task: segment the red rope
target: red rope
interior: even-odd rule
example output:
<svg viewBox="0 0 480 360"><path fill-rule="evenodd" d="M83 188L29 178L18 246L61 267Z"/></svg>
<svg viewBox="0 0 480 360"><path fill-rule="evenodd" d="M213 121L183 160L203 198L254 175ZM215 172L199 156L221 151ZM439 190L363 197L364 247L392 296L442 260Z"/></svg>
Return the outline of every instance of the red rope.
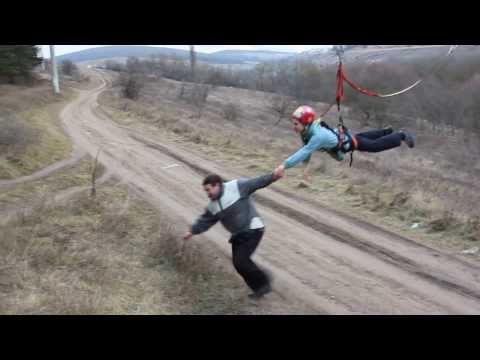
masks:
<svg viewBox="0 0 480 360"><path fill-rule="evenodd" d="M343 78L344 78L343 74L342 63L340 62L338 67L336 79L336 101L338 106L340 105L341 99L342 101L344 95L343 82Z"/></svg>
<svg viewBox="0 0 480 360"><path fill-rule="evenodd" d="M337 105L340 105L341 100L343 99L344 95L343 81L345 81L355 90L366 95L378 97L380 95L376 92L361 87L357 85L347 78L343 70L342 62L340 62L338 67L337 74L336 95L336 99Z"/></svg>
<svg viewBox="0 0 480 360"><path fill-rule="evenodd" d="M351 87L359 92L360 92L369 96L373 96L378 97L379 95L377 92L366 89L359 86L355 84L347 78L346 77L344 73L342 71L343 76L343 80L345 80Z"/></svg>

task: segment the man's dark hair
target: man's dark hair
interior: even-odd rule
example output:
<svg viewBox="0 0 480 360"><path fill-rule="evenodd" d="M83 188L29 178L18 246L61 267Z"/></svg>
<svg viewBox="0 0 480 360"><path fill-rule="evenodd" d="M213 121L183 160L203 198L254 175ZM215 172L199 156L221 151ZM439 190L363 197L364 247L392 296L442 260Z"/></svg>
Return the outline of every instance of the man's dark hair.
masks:
<svg viewBox="0 0 480 360"><path fill-rule="evenodd" d="M206 176L202 183L203 185L204 186L210 184L208 185L214 186L219 183L221 183L220 184L224 182L224 179L220 176L216 174L208 174L210 175Z"/></svg>

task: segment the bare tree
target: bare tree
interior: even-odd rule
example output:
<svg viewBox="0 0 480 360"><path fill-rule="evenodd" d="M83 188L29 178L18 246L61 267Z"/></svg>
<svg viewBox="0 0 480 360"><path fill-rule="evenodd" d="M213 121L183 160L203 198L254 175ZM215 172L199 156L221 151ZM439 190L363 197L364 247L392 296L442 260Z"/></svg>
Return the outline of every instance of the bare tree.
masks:
<svg viewBox="0 0 480 360"><path fill-rule="evenodd" d="M196 62L196 55L194 45L190 45L190 75L191 81L195 82L196 76L195 78Z"/></svg>
<svg viewBox="0 0 480 360"><path fill-rule="evenodd" d="M91 197L95 197L96 195L96 182L98 167L98 157L101 150L101 148L99 148L97 152L96 156L94 160L92 171L91 180L91 191L90 195Z"/></svg>
<svg viewBox="0 0 480 360"><path fill-rule="evenodd" d="M180 99L182 99L184 97L185 91L185 85L182 81L179 92L177 97Z"/></svg>
<svg viewBox="0 0 480 360"><path fill-rule="evenodd" d="M349 49L350 48L346 45L334 45L331 49L331 51L335 53L338 57L342 58L345 51Z"/></svg>
<svg viewBox="0 0 480 360"><path fill-rule="evenodd" d="M140 92L144 85L144 82L140 76L132 74L128 74L130 75L120 77L120 83L122 90L123 96L129 99L134 100L138 99Z"/></svg>
<svg viewBox="0 0 480 360"><path fill-rule="evenodd" d="M105 63L105 68L112 71L121 71L123 70L123 66L119 62L112 60L107 60Z"/></svg>
<svg viewBox="0 0 480 360"><path fill-rule="evenodd" d="M180 59L177 55L172 55L165 64L168 64L166 68L166 73L165 75L175 80L184 81L189 75L190 70L188 65L187 61Z"/></svg>
<svg viewBox="0 0 480 360"><path fill-rule="evenodd" d="M130 57L127 59L126 66L126 71L130 74L139 73L143 72L143 63L136 57Z"/></svg>
<svg viewBox="0 0 480 360"><path fill-rule="evenodd" d="M278 118L277 117L277 122L274 124L276 125L280 122L282 118L284 118L287 114L291 112L296 103L292 98L282 95L274 95L270 100L270 109L277 114Z"/></svg>
<svg viewBox="0 0 480 360"><path fill-rule="evenodd" d="M206 105L208 96L211 89L211 85L205 84L195 84L191 90L190 94L188 98L189 102L191 103L197 108L198 112L198 116L200 117L202 116L205 105Z"/></svg>
<svg viewBox="0 0 480 360"><path fill-rule="evenodd" d="M75 73L78 73L78 68L72 61L67 59L68 60L64 60L61 64L61 71L64 75L71 76L75 75Z"/></svg>
<svg viewBox="0 0 480 360"><path fill-rule="evenodd" d="M237 120L240 114L240 110L236 105L232 103L227 103L223 109L223 113L226 119L233 122Z"/></svg>
<svg viewBox="0 0 480 360"><path fill-rule="evenodd" d="M256 80L256 86L257 90L264 91L265 87L265 76L266 68L265 64L262 63L255 66Z"/></svg>

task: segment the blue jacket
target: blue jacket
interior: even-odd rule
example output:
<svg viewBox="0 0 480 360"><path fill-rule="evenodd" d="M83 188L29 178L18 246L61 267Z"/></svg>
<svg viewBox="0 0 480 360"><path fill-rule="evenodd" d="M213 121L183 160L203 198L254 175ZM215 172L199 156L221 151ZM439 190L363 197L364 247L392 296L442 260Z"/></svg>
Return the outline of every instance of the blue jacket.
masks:
<svg viewBox="0 0 480 360"><path fill-rule="evenodd" d="M316 121L308 126L302 134L302 138L306 146L304 146L284 161L284 165L286 169L296 166L299 162L308 161L311 155L315 151L328 151L334 149L338 143L338 139L336 135L326 128L322 127L319 121Z"/></svg>

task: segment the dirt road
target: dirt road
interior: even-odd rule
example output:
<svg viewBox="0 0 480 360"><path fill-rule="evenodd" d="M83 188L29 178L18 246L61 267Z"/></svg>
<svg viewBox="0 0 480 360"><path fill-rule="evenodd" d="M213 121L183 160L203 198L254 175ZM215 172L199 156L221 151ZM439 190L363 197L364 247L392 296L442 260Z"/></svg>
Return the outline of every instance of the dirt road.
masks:
<svg viewBox="0 0 480 360"><path fill-rule="evenodd" d="M276 313L341 314L480 314L480 268L455 257L420 245L410 240L384 231L372 225L340 216L334 211L320 208L279 190L274 185L257 193L256 198L258 209L266 222L267 232L255 256L260 263L272 270L275 276L274 292L258 304ZM215 171L230 179L240 176L209 160L177 148L173 144L161 143L147 134L140 134L119 126L96 110L98 94L108 85L105 81L97 89L81 91L79 97L65 108L61 114L65 127L77 146L95 157L98 147L103 148L99 160L112 173L121 179L154 205L185 223L185 229L205 207L207 200L200 185L205 172ZM226 261L231 261L227 233L219 224L197 239L210 247L213 243L222 250Z"/></svg>

